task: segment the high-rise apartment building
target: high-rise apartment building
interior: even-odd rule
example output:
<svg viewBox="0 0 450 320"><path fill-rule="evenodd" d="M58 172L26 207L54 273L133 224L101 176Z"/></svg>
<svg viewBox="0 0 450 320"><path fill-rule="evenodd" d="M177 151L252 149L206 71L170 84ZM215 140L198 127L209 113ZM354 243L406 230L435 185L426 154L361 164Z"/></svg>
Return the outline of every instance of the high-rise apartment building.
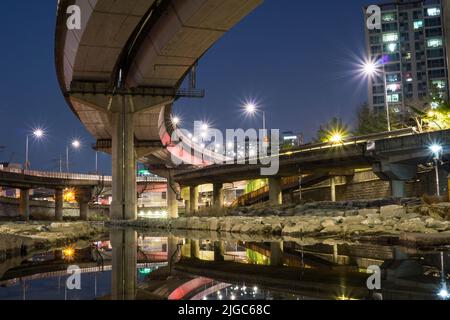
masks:
<svg viewBox="0 0 450 320"><path fill-rule="evenodd" d="M399 0L377 5L381 8L381 29L370 30L366 27L366 42L369 61L376 62L378 67L378 73L369 79L369 104L375 112L384 112L386 107L386 98L391 112L402 112L406 110L408 105L425 97L435 88L443 94L448 96L449 89L448 80L448 67L445 33L445 16L446 0Z"/></svg>

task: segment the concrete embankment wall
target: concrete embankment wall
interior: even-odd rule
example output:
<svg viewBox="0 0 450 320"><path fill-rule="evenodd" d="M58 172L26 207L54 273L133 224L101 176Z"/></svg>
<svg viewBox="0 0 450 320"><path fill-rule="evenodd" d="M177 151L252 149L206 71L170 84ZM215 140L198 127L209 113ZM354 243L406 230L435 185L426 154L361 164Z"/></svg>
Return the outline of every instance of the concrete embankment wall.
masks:
<svg viewBox="0 0 450 320"><path fill-rule="evenodd" d="M30 212L32 217L36 219L50 220L54 219L55 215L55 203L47 201L30 201ZM0 197L0 217L14 218L19 216L19 199L11 198ZM76 218L80 216L79 208L79 204L73 204L65 203L63 213L64 217L69 218ZM90 205L90 216L109 216L109 206L104 206Z"/></svg>
<svg viewBox="0 0 450 320"><path fill-rule="evenodd" d="M340 177L336 178L336 200L339 201L365 199L379 199L391 197L391 186L390 182L381 180L370 170L355 173L354 177ZM425 174L420 174L417 182L409 182L405 183L405 198L409 198L420 197L424 195L434 195L436 191L435 177L433 172ZM303 189L302 195L305 200L318 201L331 201L331 185L330 181L326 181L311 188ZM443 183L447 183L444 178ZM286 201L290 200L286 197Z"/></svg>

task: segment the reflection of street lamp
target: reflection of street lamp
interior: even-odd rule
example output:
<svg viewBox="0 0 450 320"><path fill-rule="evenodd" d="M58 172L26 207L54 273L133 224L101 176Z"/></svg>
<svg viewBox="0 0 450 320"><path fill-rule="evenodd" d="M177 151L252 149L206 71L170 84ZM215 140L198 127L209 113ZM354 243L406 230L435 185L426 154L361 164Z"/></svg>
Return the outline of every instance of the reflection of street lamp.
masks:
<svg viewBox="0 0 450 320"><path fill-rule="evenodd" d="M441 154L443 150L443 148L442 146L437 144L434 144L429 147L429 148L433 155L435 164L436 180L436 194L439 198L440 194L440 188L439 169L439 165Z"/></svg>
<svg viewBox="0 0 450 320"><path fill-rule="evenodd" d="M68 174L69 172L69 144L66 148L66 170ZM81 142L78 140L73 140L71 144L71 147L74 149L79 149L81 146Z"/></svg>
<svg viewBox="0 0 450 320"><path fill-rule="evenodd" d="M29 169L29 139L30 135L27 135L26 138L26 147L25 162L24 169L27 170ZM42 129L36 129L32 134L32 136L36 139L41 139L44 137L45 133Z"/></svg>
<svg viewBox="0 0 450 320"><path fill-rule="evenodd" d="M391 129L391 125L390 114L388 98L388 92L386 74L385 70L383 65L383 71L382 69L384 84L384 98L385 102L386 114L388 130L390 133ZM371 61L366 61L362 67L362 70L365 75L372 78L376 75L381 71L377 64Z"/></svg>
<svg viewBox="0 0 450 320"><path fill-rule="evenodd" d="M450 299L450 295L448 291L446 278L444 260L444 252L441 252L441 256L440 254L441 260L441 288L438 294L438 296L444 300Z"/></svg>

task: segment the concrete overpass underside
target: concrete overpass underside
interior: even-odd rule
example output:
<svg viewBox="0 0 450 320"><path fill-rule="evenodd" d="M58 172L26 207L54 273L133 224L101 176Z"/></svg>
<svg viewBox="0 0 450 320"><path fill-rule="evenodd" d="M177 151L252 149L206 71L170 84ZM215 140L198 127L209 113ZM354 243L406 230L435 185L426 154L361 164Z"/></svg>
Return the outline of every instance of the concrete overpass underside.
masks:
<svg viewBox="0 0 450 320"><path fill-rule="evenodd" d="M172 125L171 120L172 103L178 98L184 96L197 96L195 91L180 92L179 87L190 70L212 45L241 20L261 4L263 0L161 0L140 0L131 2L127 0L61 0L58 5L56 37L56 66L61 89L73 111L91 134L99 141L109 141L113 158L113 193L112 218L128 220L136 218L135 166L137 158L152 164L172 166L171 156L166 147L171 144ZM83 16L81 30L68 30L66 26L67 6L76 4L80 6ZM168 198L176 198L175 194Z"/></svg>

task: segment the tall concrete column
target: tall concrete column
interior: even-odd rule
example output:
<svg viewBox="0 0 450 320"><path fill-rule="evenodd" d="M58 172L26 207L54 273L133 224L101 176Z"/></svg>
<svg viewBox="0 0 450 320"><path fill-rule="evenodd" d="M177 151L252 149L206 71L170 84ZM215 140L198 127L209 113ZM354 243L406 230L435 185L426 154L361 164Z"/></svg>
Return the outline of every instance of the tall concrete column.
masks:
<svg viewBox="0 0 450 320"><path fill-rule="evenodd" d="M63 209L64 203L63 190L61 189L55 189L55 220L58 221L63 221Z"/></svg>
<svg viewBox="0 0 450 320"><path fill-rule="evenodd" d="M190 214L190 200L184 200L185 208L185 216L189 216Z"/></svg>
<svg viewBox="0 0 450 320"><path fill-rule="evenodd" d="M112 220L137 220L137 203L136 180L136 158L134 144L134 132L133 123L134 115L131 113L112 113L112 118L112 193L111 216Z"/></svg>
<svg viewBox="0 0 450 320"><path fill-rule="evenodd" d="M283 242L272 242L271 245L271 250L270 265L273 266L282 266L283 264Z"/></svg>
<svg viewBox="0 0 450 320"><path fill-rule="evenodd" d="M30 198L29 200L30 194L30 190L28 189L21 189L20 192L20 200L19 211L20 215L25 221L29 221L30 219Z"/></svg>
<svg viewBox="0 0 450 320"><path fill-rule="evenodd" d="M191 240L191 259L200 259L200 241L198 240Z"/></svg>
<svg viewBox="0 0 450 320"><path fill-rule="evenodd" d="M170 272L171 273L172 273L174 265L179 261L178 250L178 242L179 244L178 238L173 236L169 236L168 239L168 247L167 245L168 251L168 265Z"/></svg>
<svg viewBox="0 0 450 320"><path fill-rule="evenodd" d="M136 231L129 229L124 230L111 230L110 237L113 250L112 251L112 262L113 266L112 271L112 300L133 300L136 298L137 276L137 271L136 267L137 263L137 235Z"/></svg>
<svg viewBox="0 0 450 320"><path fill-rule="evenodd" d="M332 202L336 202L336 178L334 177L333 176L330 180L330 193L331 191L330 197Z"/></svg>
<svg viewBox="0 0 450 320"><path fill-rule="evenodd" d="M280 205L283 203L282 192L282 180L283 179L274 177L269 179L269 200L272 205Z"/></svg>
<svg viewBox="0 0 450 320"><path fill-rule="evenodd" d="M391 196L395 198L404 198L405 196L405 182L403 181L391 181Z"/></svg>
<svg viewBox="0 0 450 320"><path fill-rule="evenodd" d="M177 187L174 181L170 178L169 177L167 184L167 199L168 217L171 219L175 219L179 217L178 210L177 188Z"/></svg>
<svg viewBox="0 0 450 320"><path fill-rule="evenodd" d="M224 206L224 187L222 183L215 183L213 186L213 195L214 207L217 209L222 209Z"/></svg>
<svg viewBox="0 0 450 320"><path fill-rule="evenodd" d="M89 206L92 196L92 191L89 189L79 189L77 192L77 200L79 204L80 216L80 220L85 221L89 220Z"/></svg>
<svg viewBox="0 0 450 320"><path fill-rule="evenodd" d="M199 190L198 186L193 187L192 185L190 188L190 200L189 198L190 206L190 215L194 215L198 212L199 206Z"/></svg>
<svg viewBox="0 0 450 320"><path fill-rule="evenodd" d="M224 241L218 241L214 242L214 261L217 262L221 262L225 261L225 245Z"/></svg>

